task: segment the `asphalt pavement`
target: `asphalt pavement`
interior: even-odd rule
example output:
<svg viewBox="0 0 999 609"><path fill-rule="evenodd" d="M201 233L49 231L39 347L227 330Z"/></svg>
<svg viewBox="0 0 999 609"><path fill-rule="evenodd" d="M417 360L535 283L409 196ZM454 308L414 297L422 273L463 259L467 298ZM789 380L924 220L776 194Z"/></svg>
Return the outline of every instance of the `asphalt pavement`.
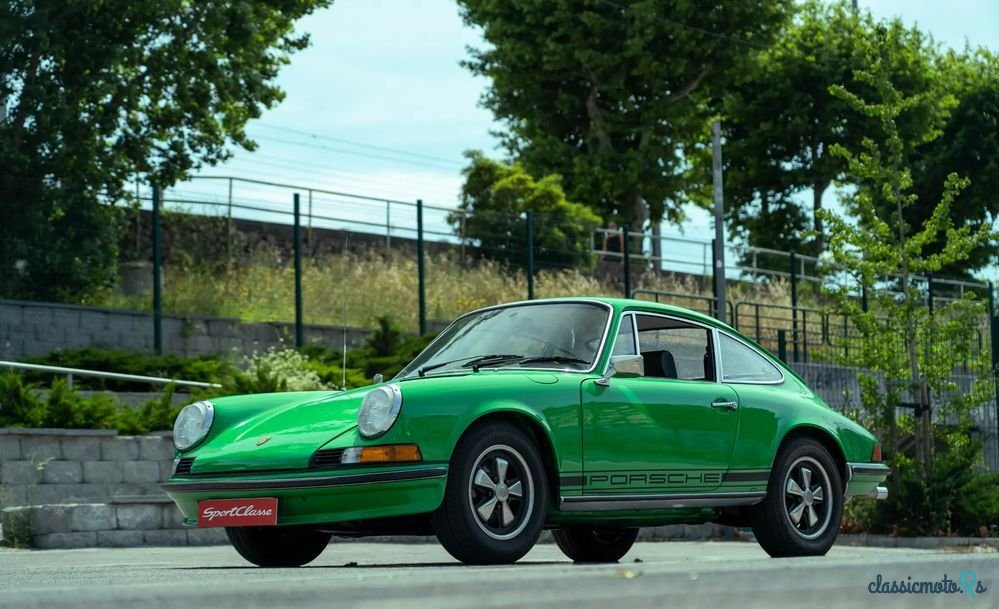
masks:
<svg viewBox="0 0 999 609"><path fill-rule="evenodd" d="M551 544L539 545L516 565L495 567L460 566L436 544L338 543L335 539L318 560L301 569L260 569L248 565L230 547L138 548L31 551L0 548L0 608L93 608L274 609L404 608L408 609L573 607L623 609L693 607L728 609L807 607L817 609L902 607L999 608L999 554L837 546L825 557L771 560L754 542L678 542L640 543L617 565L573 565ZM882 588L894 582L937 582L952 593L874 593L881 575Z"/></svg>

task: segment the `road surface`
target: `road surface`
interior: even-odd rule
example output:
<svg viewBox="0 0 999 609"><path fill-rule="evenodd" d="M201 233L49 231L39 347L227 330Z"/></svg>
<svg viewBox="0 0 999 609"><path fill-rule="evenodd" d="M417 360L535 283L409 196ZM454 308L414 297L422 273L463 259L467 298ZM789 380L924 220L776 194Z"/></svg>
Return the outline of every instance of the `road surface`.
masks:
<svg viewBox="0 0 999 609"><path fill-rule="evenodd" d="M824 558L770 560L754 542L690 542L638 543L618 565L573 565L551 544L539 545L517 565L497 567L463 567L434 544L334 543L314 564L300 569L260 569L249 566L229 547L95 549L39 551L0 549L0 607L17 609L87 607L104 608L253 609L337 609L349 607L388 609L512 608L525 609L556 607L616 609L702 607L738 609L800 607L816 609L904 607L999 608L999 554L943 552L837 546ZM868 591L880 573L883 581L941 581L945 575L961 593L873 594ZM972 595L964 589L975 590L979 581L985 589Z"/></svg>

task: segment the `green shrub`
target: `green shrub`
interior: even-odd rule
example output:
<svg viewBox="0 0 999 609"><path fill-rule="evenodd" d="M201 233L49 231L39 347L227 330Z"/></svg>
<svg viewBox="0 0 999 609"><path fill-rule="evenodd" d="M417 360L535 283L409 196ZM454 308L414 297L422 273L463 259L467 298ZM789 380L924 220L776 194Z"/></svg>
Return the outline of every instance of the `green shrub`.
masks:
<svg viewBox="0 0 999 609"><path fill-rule="evenodd" d="M166 387L161 395L151 399L138 409L124 408L119 411L116 421L116 427L120 433L133 435L159 431L172 430L175 419L183 405L174 405L173 401L175 386L171 384Z"/></svg>
<svg viewBox="0 0 999 609"><path fill-rule="evenodd" d="M55 351L43 357L29 358L29 362L47 365L185 380L209 382L218 382L235 367L229 359L216 355L189 357L170 355L157 355L141 352L134 352L95 347ZM148 383L142 383L78 376L73 379L77 388L86 389L120 391L148 391ZM30 380L39 380L47 377L38 373L28 374Z"/></svg>

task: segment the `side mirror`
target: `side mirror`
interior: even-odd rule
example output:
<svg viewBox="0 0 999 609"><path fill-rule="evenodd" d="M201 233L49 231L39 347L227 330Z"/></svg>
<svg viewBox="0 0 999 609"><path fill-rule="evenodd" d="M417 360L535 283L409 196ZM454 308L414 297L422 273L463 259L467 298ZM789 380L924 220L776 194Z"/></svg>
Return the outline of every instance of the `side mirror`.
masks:
<svg viewBox="0 0 999 609"><path fill-rule="evenodd" d="M374 385L375 384L379 384L383 382L384 378L382 373L376 373L373 378Z"/></svg>
<svg viewBox="0 0 999 609"><path fill-rule="evenodd" d="M644 376L644 358L640 355L621 355L617 356L612 356L606 373L594 383L601 386L609 386L611 377L631 378Z"/></svg>

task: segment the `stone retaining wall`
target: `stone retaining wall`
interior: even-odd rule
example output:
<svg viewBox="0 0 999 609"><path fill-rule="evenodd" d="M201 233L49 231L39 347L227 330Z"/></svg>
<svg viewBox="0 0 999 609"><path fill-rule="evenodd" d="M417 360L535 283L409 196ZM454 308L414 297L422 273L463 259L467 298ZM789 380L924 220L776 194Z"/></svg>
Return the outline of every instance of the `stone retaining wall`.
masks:
<svg viewBox="0 0 999 609"><path fill-rule="evenodd" d="M152 313L82 306L7 300L0 300L0 360L19 360L27 357L42 356L56 350L90 347L105 347L133 351L152 351L154 332ZM165 353L194 356L236 351L246 354L288 344L294 339L294 323L244 323L237 319L202 316L187 316L164 314L163 319L163 345ZM339 348L343 342L343 327L306 325L304 329L305 340ZM347 328L348 346L359 346L373 330L358 328Z"/></svg>
<svg viewBox="0 0 999 609"><path fill-rule="evenodd" d="M225 542L222 529L192 529L182 526L179 511L158 486L170 477L173 457L172 439L169 433L121 437L113 430L0 429L0 534L6 543L44 548L69 547L203 544Z"/></svg>

